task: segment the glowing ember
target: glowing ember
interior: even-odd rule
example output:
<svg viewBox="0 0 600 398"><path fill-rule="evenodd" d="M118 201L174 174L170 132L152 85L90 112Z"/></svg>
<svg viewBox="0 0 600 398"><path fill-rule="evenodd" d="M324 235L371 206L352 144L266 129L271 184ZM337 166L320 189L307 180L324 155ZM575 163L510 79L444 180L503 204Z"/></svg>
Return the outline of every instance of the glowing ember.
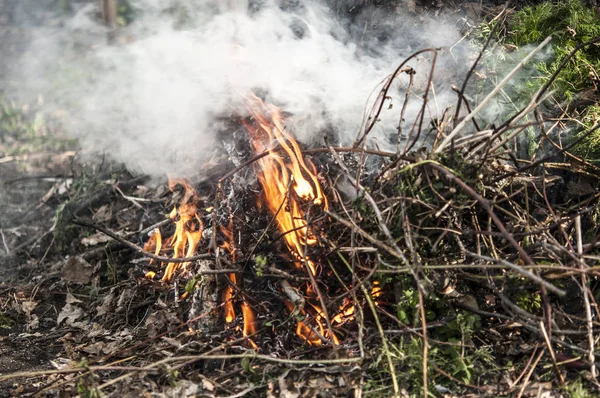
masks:
<svg viewBox="0 0 600 398"><path fill-rule="evenodd" d="M380 282L378 281L373 281L373 284L370 295L375 299L379 298L383 293L383 291L380 285ZM377 299L375 302L376 306L378 303Z"/></svg>

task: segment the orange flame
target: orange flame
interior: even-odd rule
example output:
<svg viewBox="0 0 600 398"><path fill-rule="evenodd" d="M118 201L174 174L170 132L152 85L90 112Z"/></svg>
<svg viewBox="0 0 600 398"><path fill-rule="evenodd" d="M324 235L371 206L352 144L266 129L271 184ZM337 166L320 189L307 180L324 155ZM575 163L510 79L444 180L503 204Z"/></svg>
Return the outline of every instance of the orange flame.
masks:
<svg viewBox="0 0 600 398"><path fill-rule="evenodd" d="M234 290L233 287L228 285L225 289L223 293L223 297L225 318L225 323L228 324L232 323L235 319L235 310L233 304L233 294ZM237 283L236 274L231 273L233 274L229 274L232 283L235 284Z"/></svg>
<svg viewBox="0 0 600 398"><path fill-rule="evenodd" d="M197 213L197 209L198 196L195 190L187 180L178 178L170 178L168 185L172 192L176 186L180 185L184 187L184 197L179 208L174 207L169 216L175 223L176 229L174 234L163 242L162 236L159 230L156 229L144 246L144 250L152 252L157 255L168 249L173 249L172 258L192 257L195 253L202 236L203 225ZM162 280L166 282L171 280L176 272L180 270L185 270L189 263L186 262L182 263L168 263L165 270ZM155 273L151 271L146 274L146 277L153 278Z"/></svg>
<svg viewBox="0 0 600 398"><path fill-rule="evenodd" d="M332 324L341 325L352 321L356 318L354 317L355 311L355 307L352 303L350 299L346 297L344 301L339 310L340 312L332 318Z"/></svg>
<svg viewBox="0 0 600 398"><path fill-rule="evenodd" d="M263 189L265 201L270 212L275 218L289 251L296 260L296 264L299 268L305 263L312 275L317 275L317 268L314 262L306 258L305 247L317 244L317 239L309 229L303 205L308 204L319 206L324 210L328 210L328 201L322 190L315 167L309 160L305 160L297 142L285 130L280 109L272 105L266 106L261 99L253 95L246 102L248 110L255 120L255 125L244 123L250 135L250 141L255 154L269 153L256 162L257 177ZM321 308L312 305L317 312L310 325L304 321L298 321L296 333L312 345L319 345L328 339L338 345L338 338L323 327L324 316ZM274 149L278 144L283 151L283 155ZM300 309L302 314L306 315L305 309Z"/></svg>
<svg viewBox="0 0 600 398"><path fill-rule="evenodd" d="M256 332L256 322L253 310L247 302L243 300L241 305L244 322L243 330L242 333L244 337L248 337ZM258 347L254 341L250 338L247 340L254 349L258 349Z"/></svg>
<svg viewBox="0 0 600 398"><path fill-rule="evenodd" d="M291 302L286 301L285 304L288 310L292 313L297 312L305 318L302 320L298 320L297 323L296 334L308 343L309 345L318 346L329 340L333 342L333 344L338 345L339 344L339 340L337 336L329 331L324 325L324 315L319 307L313 304L310 305L319 313L315 317L309 318L305 310L294 306Z"/></svg>
<svg viewBox="0 0 600 398"><path fill-rule="evenodd" d="M283 119L279 109L271 104L268 108L258 97L254 96L248 99L247 107L258 126L254 127L248 123L244 123L251 137L251 144L256 155L267 151L268 155L258 160L257 176L264 192L264 198L271 213L275 215L276 220L288 248L297 260L305 261L305 246L317 244L317 240L308 229L305 214L301 207L301 201L297 199L320 206L325 210L329 209L327 199L323 194L314 165L309 161L305 161L299 146L292 136L285 131L282 123ZM287 156L287 161L274 149L279 144ZM306 260L313 275L317 273L315 265L312 261Z"/></svg>
<svg viewBox="0 0 600 398"><path fill-rule="evenodd" d="M243 320L243 326L242 333L244 337L248 337L256 332L254 312L244 298L241 304ZM233 299L234 287L230 285L228 285L223 292L225 323L229 325L235 321L236 316ZM237 252L233 232L233 220L230 216L229 228L222 227L221 231L227 239L221 246L227 250L231 255L233 263L236 261ZM233 285L237 287L237 275L234 273L230 273L229 277ZM251 346L256 350L259 348L251 338L246 339Z"/></svg>
<svg viewBox="0 0 600 398"><path fill-rule="evenodd" d="M178 210L176 206L170 214L170 218L175 221L176 229L174 234L169 240L170 245L173 249L173 258L192 257L195 252L202 235L203 224L197 214L197 194L195 190L187 180L177 178L169 179L169 188L172 192L176 186L179 185L183 186L185 190L183 200ZM186 269L188 262L182 263L168 263L162 281L170 281L176 271Z"/></svg>

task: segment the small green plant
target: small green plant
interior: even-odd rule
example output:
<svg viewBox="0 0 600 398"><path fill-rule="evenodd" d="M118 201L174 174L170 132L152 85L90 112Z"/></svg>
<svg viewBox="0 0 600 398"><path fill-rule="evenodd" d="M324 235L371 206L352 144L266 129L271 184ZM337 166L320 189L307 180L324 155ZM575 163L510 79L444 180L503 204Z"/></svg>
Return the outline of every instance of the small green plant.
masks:
<svg viewBox="0 0 600 398"><path fill-rule="evenodd" d="M80 380L77 385L77 391L79 395L79 397L86 398L99 398L102 396L100 392L97 388L89 387L88 387L86 382L84 380Z"/></svg>
<svg viewBox="0 0 600 398"><path fill-rule="evenodd" d="M168 372L168 376L167 374L169 385L172 385L170 386L175 387L177 384L178 379L180 374L178 370L169 369Z"/></svg>
<svg viewBox="0 0 600 398"><path fill-rule="evenodd" d="M267 266L267 261L268 263L267 257L262 255L256 255L254 258L256 274L259 276L262 276Z"/></svg>
<svg viewBox="0 0 600 398"><path fill-rule="evenodd" d="M13 323L4 313L0 313L0 329L9 329L12 327L12 323Z"/></svg>
<svg viewBox="0 0 600 398"><path fill-rule="evenodd" d="M537 312L541 309L542 301L541 295L536 292L536 293L521 291L516 296L515 302L519 307L528 312L533 313Z"/></svg>
<svg viewBox="0 0 600 398"><path fill-rule="evenodd" d="M554 40L553 49L555 54L552 60L548 62L539 62L537 66L546 76L555 72L563 58L579 44L587 42L600 36L600 20L593 9L584 5L580 0L569 0L556 3L544 2L538 5L527 7L516 13L511 20L508 42L518 47L526 45L539 43L548 36L552 36ZM593 80L598 79L597 72L600 66L600 47L592 45L580 50L571 61L569 66L561 71L555 85L567 99L572 99L573 95L589 87Z"/></svg>
<svg viewBox="0 0 600 398"><path fill-rule="evenodd" d="M570 382L564 386L564 391L566 395L571 398L590 398L597 395L591 393L585 388L581 379L577 379L577 380Z"/></svg>

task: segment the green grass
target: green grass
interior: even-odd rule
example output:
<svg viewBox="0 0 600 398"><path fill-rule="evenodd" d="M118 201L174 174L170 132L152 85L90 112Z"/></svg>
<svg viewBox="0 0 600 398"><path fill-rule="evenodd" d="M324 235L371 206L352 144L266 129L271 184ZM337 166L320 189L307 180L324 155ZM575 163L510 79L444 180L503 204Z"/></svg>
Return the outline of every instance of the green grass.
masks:
<svg viewBox="0 0 600 398"><path fill-rule="evenodd" d="M566 0L555 2L546 1L537 5L525 7L509 16L505 25L497 31L495 39L504 50L494 48L487 51L484 60L484 70L497 74L479 82L476 91L485 95L495 82L496 76L504 76L524 56L547 37L552 36L551 48L552 52L538 59L533 66L533 70L526 70L518 75L511 85L503 90L499 102L506 111L507 115L526 105L535 93L558 71L557 77L550 88L554 93L554 99L564 107L570 107L571 113L575 112L576 123L571 124L568 135L572 140L587 132L600 118L600 110L598 88L600 84L600 43L587 46L577 52L559 72L559 65L577 46L600 36L600 17L592 8L585 5L579 0ZM591 163L600 163L600 132L595 132L571 150ZM481 43L491 32L497 20L491 23L483 23L473 38L475 43ZM592 99L587 101L582 101L583 93ZM529 137L529 144L534 141L535 137ZM596 90L596 103L592 100Z"/></svg>
<svg viewBox="0 0 600 398"><path fill-rule="evenodd" d="M6 156L27 154L46 151L50 151L59 152L68 150L76 147L76 141L71 139L66 139L57 134L58 128L53 120L43 113L31 110L27 112L0 96L0 151Z"/></svg>
<svg viewBox="0 0 600 398"><path fill-rule="evenodd" d="M537 62L536 67L544 78L530 84L530 90L536 90L543 84L559 69L559 65L576 46L589 41L600 36L600 18L592 8L584 5L580 0L568 0L555 3L547 2L525 8L517 12L510 18L506 42L518 47L541 42L547 36L553 36L552 48L554 53L550 59ZM585 47L578 52L559 73L551 88L555 90L557 98L563 103L570 104L577 99L578 94L587 90L597 89L600 82L600 43ZM591 162L600 162L600 133L594 133L574 148L573 152ZM582 106L577 118L584 126L574 137L584 133L597 122L600 108L597 104Z"/></svg>
<svg viewBox="0 0 600 398"><path fill-rule="evenodd" d="M553 36L553 44L554 56L552 60L538 63L537 68L548 77L557 70L560 63L578 44L584 43L600 36L600 19L593 9L584 5L580 0L569 0L556 3L545 2L535 6L526 7L514 14L510 20L507 42L518 47L541 42L548 36ZM600 45L591 45L579 51L564 69L560 72L554 86L569 100L581 91L591 87L594 79L598 79L598 70L600 70Z"/></svg>

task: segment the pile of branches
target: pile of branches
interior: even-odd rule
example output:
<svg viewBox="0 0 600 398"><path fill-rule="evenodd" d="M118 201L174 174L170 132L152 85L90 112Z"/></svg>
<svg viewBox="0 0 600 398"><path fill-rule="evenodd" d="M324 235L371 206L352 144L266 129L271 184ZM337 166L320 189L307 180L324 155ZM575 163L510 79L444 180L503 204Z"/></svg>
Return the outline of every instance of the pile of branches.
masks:
<svg viewBox="0 0 600 398"><path fill-rule="evenodd" d="M528 61L549 42L549 37L526 57L473 109L463 94L482 55L476 60L458 93L458 103L452 116L447 111L441 120L436 121L434 137L427 137L425 150L411 151L423 144L425 133L423 128L430 92L426 89L421 98L422 109L406 135L399 125L398 151L394 154L365 150L365 143L387 101L392 81L402 74L410 75L401 121L407 108L415 71L408 66L412 57L428 52L432 53L432 66L427 88L433 84L437 49L423 50L410 57L388 78L352 151L386 157L381 171L367 177L363 163L351 170L333 148L328 149L356 191L357 198L351 211L329 215L352 234L343 246L351 247L353 271L366 272L370 279L388 280L393 287L396 314L380 311L388 326L416 335L422 342L422 393L426 395L433 380L461 378L466 372L445 372L440 367L443 357L430 354L444 333L428 332L428 324L452 323L447 311L441 314L434 301L440 298L449 306L476 314L485 325L477 335L478 347L489 346L498 361L503 351L499 346L515 341L514 329L530 347L522 352L531 356L520 374L511 376L495 390L482 384L475 386L468 384L469 377L458 383L481 393L525 393L531 377L564 386L570 370L589 370L589 379L597 385L595 342L600 328L596 298L599 292L596 280L600 246L600 168L568 151L596 131L600 126L572 128L578 123L567 110L549 116L544 104L553 96L549 89L560 71L581 48L599 42L600 38L579 46L563 60L558 70L531 99L527 105L506 119L501 125L482 128L478 115ZM391 382L398 394L406 367L399 366L392 349L386 347L385 340L399 342L381 329ZM413 318L405 316L401 307L407 288L401 274L410 275L411 285L418 294L418 311ZM519 149L526 131L534 131L539 151L532 157L521 159ZM549 373L540 372L542 358L551 365ZM503 338L494 337L491 331L512 331ZM371 255L355 255L366 248L374 248ZM567 130L572 138L563 143L560 138ZM461 347L473 343L474 334L469 334L469 342L461 341ZM499 377L492 370L482 380ZM427 341L432 333L435 343Z"/></svg>

